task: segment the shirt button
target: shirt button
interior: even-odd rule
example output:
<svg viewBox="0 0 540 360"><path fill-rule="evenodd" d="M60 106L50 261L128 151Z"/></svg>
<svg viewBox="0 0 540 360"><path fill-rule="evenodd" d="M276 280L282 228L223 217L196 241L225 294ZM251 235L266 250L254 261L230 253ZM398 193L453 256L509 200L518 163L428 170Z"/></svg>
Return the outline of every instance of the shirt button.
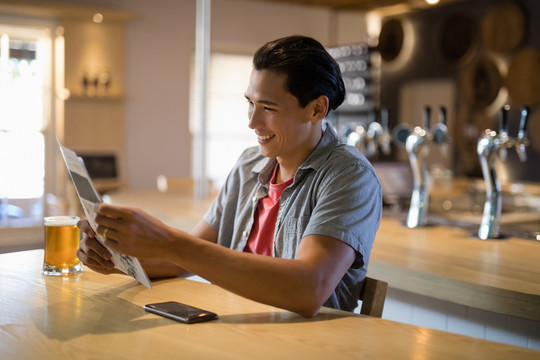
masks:
<svg viewBox="0 0 540 360"><path fill-rule="evenodd" d="M245 237L248 237L249 236L249 232L245 231L244 230L242 234L244 238Z"/></svg>

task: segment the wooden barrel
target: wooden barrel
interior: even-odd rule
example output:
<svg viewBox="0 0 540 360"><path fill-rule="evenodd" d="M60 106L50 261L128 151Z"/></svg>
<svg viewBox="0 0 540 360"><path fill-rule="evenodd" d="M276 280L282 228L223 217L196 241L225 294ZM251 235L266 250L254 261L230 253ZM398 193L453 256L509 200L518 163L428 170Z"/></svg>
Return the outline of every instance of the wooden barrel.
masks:
<svg viewBox="0 0 540 360"><path fill-rule="evenodd" d="M459 87L461 96L471 108L480 109L488 107L497 97L502 86L503 81L498 68L496 64L486 57L481 57L471 62L464 70L461 75L459 81Z"/></svg>
<svg viewBox="0 0 540 360"><path fill-rule="evenodd" d="M403 27L400 20L396 19L392 19L385 22L382 26L381 31L379 35L379 40L377 48L381 56L382 60L388 62L393 60L397 58L400 53L403 46L404 36L404 32Z"/></svg>
<svg viewBox="0 0 540 360"><path fill-rule="evenodd" d="M527 105L532 106L540 103L540 50L533 48L527 48L520 51L511 59L507 75L505 81L505 85L508 90L510 98L518 105Z"/></svg>
<svg viewBox="0 0 540 360"><path fill-rule="evenodd" d="M474 46L477 42L477 33L475 30L474 22L470 16L466 14L456 13L445 18L441 25L440 38L439 44L441 54L444 60L451 63L455 63L468 57L467 55L472 53L475 47Z"/></svg>
<svg viewBox="0 0 540 360"><path fill-rule="evenodd" d="M496 4L490 8L483 18L481 28L483 45L489 50L504 54L516 49L522 44L526 34L526 18L524 10L516 3L507 1Z"/></svg>

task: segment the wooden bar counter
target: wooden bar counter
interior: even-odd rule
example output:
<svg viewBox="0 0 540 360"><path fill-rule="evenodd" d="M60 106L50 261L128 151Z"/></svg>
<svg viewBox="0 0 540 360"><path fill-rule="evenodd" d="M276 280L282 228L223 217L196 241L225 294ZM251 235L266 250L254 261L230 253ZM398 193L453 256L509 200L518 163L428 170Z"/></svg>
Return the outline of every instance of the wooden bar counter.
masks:
<svg viewBox="0 0 540 360"><path fill-rule="evenodd" d="M472 231L442 226L433 226L411 229L404 226L401 220L394 218L383 218L375 241L368 272L373 277L387 281L391 287L464 305L508 315L540 321L540 241L512 238L501 240L480 240L470 235Z"/></svg>
<svg viewBox="0 0 540 360"><path fill-rule="evenodd" d="M129 277L120 275L103 276L85 268L81 275L67 278L42 276L43 250L0 254L0 358L4 360L21 359L221 359L475 359L539 359L540 352L439 331L325 308L314 318L307 318L279 309L250 301L213 285L178 278L153 282L153 290L148 289ZM210 322L188 325L147 313L141 308L145 303L175 300L219 313L220 319Z"/></svg>
<svg viewBox="0 0 540 360"><path fill-rule="evenodd" d="M480 240L471 236L472 231L442 226L431 226L413 229L405 227L402 220L394 217L383 217L372 251L368 272L370 276L387 281L391 287L467 306L532 320L540 321L540 241L512 238L501 240ZM114 203L141 207L166 222L188 232L204 214L210 205L213 198L201 199L194 199L191 191L185 190L162 193L152 190L128 191L115 194L111 197Z"/></svg>

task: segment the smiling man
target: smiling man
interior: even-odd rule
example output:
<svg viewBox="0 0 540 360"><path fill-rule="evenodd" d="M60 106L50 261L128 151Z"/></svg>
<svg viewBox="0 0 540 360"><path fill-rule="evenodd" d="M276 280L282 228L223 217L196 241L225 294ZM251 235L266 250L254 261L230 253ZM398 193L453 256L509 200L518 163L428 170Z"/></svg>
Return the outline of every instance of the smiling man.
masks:
<svg viewBox="0 0 540 360"><path fill-rule="evenodd" d="M96 220L98 233L107 235L106 245L123 253L138 257L150 277L181 276L192 273L245 297L307 316L315 316L323 305L350 311L356 307L362 282L365 277L370 253L381 216L382 196L380 184L370 163L354 148L340 144L332 127L323 125L324 117L343 102L345 91L339 67L320 43L310 37L292 36L266 43L254 54L253 69L245 95L248 103L249 127L254 130L260 145L248 149L241 155L207 214L190 234L167 226L139 209L101 204ZM84 233L78 255L85 264L96 271L106 274L114 272L108 251L96 241L87 221L80 221L79 226Z"/></svg>

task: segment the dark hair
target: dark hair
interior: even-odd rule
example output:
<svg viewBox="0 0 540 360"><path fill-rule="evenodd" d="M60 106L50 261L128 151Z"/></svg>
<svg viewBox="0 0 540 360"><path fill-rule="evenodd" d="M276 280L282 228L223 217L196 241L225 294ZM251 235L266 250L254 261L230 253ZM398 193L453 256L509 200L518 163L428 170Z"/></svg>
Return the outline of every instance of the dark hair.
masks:
<svg viewBox="0 0 540 360"><path fill-rule="evenodd" d="M287 75L285 89L297 98L301 107L305 107L308 103L322 95L326 95L329 100L329 109L334 110L343 102L345 95L345 87L338 64L318 41L309 37L294 35L272 41L262 46L254 55L253 64L255 70L268 70Z"/></svg>

